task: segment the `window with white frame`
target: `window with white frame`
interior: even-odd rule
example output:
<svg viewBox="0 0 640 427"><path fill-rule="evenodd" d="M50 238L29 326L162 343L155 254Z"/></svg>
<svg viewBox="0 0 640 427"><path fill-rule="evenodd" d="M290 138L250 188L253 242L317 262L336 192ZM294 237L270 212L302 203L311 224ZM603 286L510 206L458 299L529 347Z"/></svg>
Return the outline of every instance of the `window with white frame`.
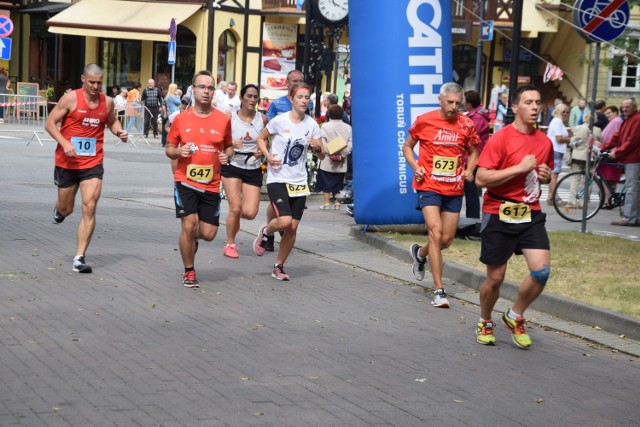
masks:
<svg viewBox="0 0 640 427"><path fill-rule="evenodd" d="M640 79L639 60L638 56L640 53L640 33L635 33L625 39L624 49L617 47L613 47L609 49L609 58L614 59L620 59L615 64L610 67L609 72L609 90L632 91L640 90Z"/></svg>

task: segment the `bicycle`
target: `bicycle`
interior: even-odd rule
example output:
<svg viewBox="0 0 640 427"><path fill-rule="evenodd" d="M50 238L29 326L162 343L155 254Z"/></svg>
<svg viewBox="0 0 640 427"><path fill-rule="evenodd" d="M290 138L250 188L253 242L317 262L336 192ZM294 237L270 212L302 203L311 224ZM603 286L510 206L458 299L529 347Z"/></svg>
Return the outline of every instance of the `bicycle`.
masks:
<svg viewBox="0 0 640 427"><path fill-rule="evenodd" d="M563 218L571 222L581 222L583 215L583 208L586 198L587 204L586 219L591 219L602 209L613 209L618 207L621 215L625 199L626 181L619 191L606 180L600 177L597 171L598 166L608 160L608 153L604 152L598 155L591 168L589 189L591 190L587 198L585 192L586 174L584 171L578 172L571 172L559 179L553 194L553 205L557 213ZM610 195L605 207L605 188L608 190ZM571 195L575 193L575 197Z"/></svg>

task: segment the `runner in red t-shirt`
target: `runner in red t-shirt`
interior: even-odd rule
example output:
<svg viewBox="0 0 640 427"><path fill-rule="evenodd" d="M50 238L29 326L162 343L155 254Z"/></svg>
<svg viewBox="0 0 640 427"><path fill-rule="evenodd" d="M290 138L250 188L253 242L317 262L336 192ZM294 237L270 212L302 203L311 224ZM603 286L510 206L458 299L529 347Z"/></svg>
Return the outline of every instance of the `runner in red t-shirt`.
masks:
<svg viewBox="0 0 640 427"><path fill-rule="evenodd" d="M73 272L92 273L92 268L85 262L85 253L89 245L95 226L95 216L97 203L101 193L103 170L103 145L105 125L123 142L127 142L128 135L117 118L113 99L101 93L103 74L102 68L95 64L89 64L84 69L81 79L83 84L82 88L65 94L48 116L45 127L47 131L56 141L54 181L58 188L58 196L53 215L54 223L60 224L74 211L75 197L79 188L82 199L82 215L77 233L77 253L73 262Z"/></svg>
<svg viewBox="0 0 640 427"><path fill-rule="evenodd" d="M185 270L183 277L183 286L191 288L199 287L194 266L195 255L199 238L211 242L218 231L220 210L220 172L222 164L228 164L234 152L232 144L231 124L228 116L212 107L212 99L215 91L214 80L210 72L203 70L196 74L193 80L194 107L175 117L167 138L166 155L173 160L178 160L174 175L175 184L174 193L177 218L181 218L182 227L179 242L179 247Z"/></svg>
<svg viewBox="0 0 640 427"><path fill-rule="evenodd" d="M502 321L511 333L513 342L519 347L528 348L532 341L526 332L523 315L525 310L541 294L550 274L550 245L545 227L546 215L541 211L539 201L541 184L549 183L554 160L553 146L548 138L534 127L540 110L541 98L539 90L533 86L522 86L515 92L512 107L516 120L499 131L489 140L478 161L476 185L487 188L484 198L481 234L481 262L487 265L487 277L480 289L481 318L477 326L477 343L491 345L495 343L493 332L492 310L499 296L500 287L505 277L508 261L513 253L524 255L531 273L523 280L513 307L503 314Z"/></svg>
<svg viewBox="0 0 640 427"><path fill-rule="evenodd" d="M464 182L473 180L473 172L477 159L476 147L480 140L471 119L458 111L463 99L463 88L455 83L446 83L441 88L438 98L441 108L419 116L408 130L409 135L403 147L403 153L406 160L415 173L412 185L418 194L418 209L422 211L428 230L428 241L423 247L418 244L411 245L410 251L413 261L412 270L416 280L423 280L428 256L435 289L432 305L446 309L449 305L442 283L442 249L449 247L455 235L461 208ZM414 155L414 148L419 142L419 152L417 162ZM468 162L466 166L463 157L468 152Z"/></svg>

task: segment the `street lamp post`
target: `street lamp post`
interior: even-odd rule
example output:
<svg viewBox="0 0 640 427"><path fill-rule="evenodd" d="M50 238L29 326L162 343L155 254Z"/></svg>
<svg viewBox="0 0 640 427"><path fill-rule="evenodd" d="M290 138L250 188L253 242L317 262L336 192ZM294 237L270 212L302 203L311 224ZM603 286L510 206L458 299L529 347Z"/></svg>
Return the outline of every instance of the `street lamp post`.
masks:
<svg viewBox="0 0 640 427"><path fill-rule="evenodd" d="M515 118L515 115L510 107L512 103L513 97L517 89L519 65L521 35L523 0L513 0L513 19L514 23L512 39L511 58L509 88L509 104L507 107L507 113L504 120L506 125L513 122Z"/></svg>
<svg viewBox="0 0 640 427"><path fill-rule="evenodd" d="M477 50L476 59L476 82L475 87L477 92L481 94L482 83L483 81L482 58L483 48L482 29L482 25L484 18L485 0L480 0L480 10L478 32Z"/></svg>

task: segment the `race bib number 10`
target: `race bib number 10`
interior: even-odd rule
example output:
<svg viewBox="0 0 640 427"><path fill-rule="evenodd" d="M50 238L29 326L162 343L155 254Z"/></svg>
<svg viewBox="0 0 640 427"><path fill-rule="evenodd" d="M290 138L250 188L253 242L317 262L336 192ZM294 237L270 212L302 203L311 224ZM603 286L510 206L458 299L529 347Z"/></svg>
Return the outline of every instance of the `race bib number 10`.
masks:
<svg viewBox="0 0 640 427"><path fill-rule="evenodd" d="M300 197L310 195L310 191L308 185L305 184L301 185L295 184L291 184L287 183L286 185L289 197Z"/></svg>
<svg viewBox="0 0 640 427"><path fill-rule="evenodd" d="M503 201L500 206L499 214L499 218L502 222L515 224L520 223L526 223L531 222L531 210L529 206L525 203L516 203L505 201Z"/></svg>
<svg viewBox="0 0 640 427"><path fill-rule="evenodd" d="M434 156L433 161L433 170L431 174L439 176L455 176L457 168L457 157L452 157Z"/></svg>
<svg viewBox="0 0 640 427"><path fill-rule="evenodd" d="M96 138L80 137L75 137L75 136L71 138L71 143L74 147L78 156L96 156L96 150L97 142Z"/></svg>
<svg viewBox="0 0 640 427"><path fill-rule="evenodd" d="M191 164L187 166L187 172L186 174L188 179L200 183L210 183L213 178L213 165L199 165Z"/></svg>

